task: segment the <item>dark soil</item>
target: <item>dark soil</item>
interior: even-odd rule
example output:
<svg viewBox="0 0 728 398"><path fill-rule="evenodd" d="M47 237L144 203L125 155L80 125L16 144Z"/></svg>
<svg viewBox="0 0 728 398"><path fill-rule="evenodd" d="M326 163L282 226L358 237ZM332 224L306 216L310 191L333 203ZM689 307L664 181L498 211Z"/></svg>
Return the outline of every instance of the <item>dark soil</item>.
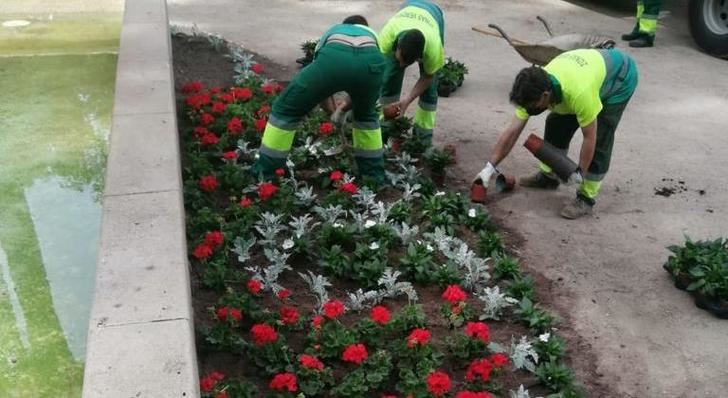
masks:
<svg viewBox="0 0 728 398"><path fill-rule="evenodd" d="M676 194L688 191L688 189L683 180L677 181L670 178L662 178L662 182L665 183L665 186L653 188L657 196L669 197ZM701 195L705 194L705 190L700 190L697 192Z"/></svg>
<svg viewBox="0 0 728 398"><path fill-rule="evenodd" d="M590 344L576 332L565 308L556 305L556 298L567 293L557 282L551 281L532 266L528 259L521 258L521 266L536 282L537 301L545 308L551 310L560 316L559 334L567 340L566 363L574 369L587 397L617 397L611 388L600 381L601 375L594 370L595 357ZM207 87L228 87L233 85L233 64L224 54L213 50L205 38L172 37L174 61L175 88L178 100L182 99L181 86L191 81L199 80ZM193 269L191 276L194 315L197 338L198 361L200 376L217 369L233 377L238 376L257 383L262 392L267 390L266 382L260 378L260 372L240 355L212 350L198 332L214 323L212 309L217 303L220 294L206 289L202 286L200 272ZM416 286L420 299L419 303L423 305L435 345L444 345L444 336L449 335L449 329L440 312L441 289L436 286ZM305 314L315 307L315 298L306 294L309 290L305 282L294 272L286 272L281 277L279 282L293 293L291 297L300 313ZM520 383L529 388L532 396L545 396L549 392L539 385L533 375L524 371L506 371L496 379L507 389L516 389ZM498 322L488 322L491 327L491 340L507 346L512 336L528 335L528 329L511 317ZM510 253L520 254L524 240L520 234L505 227L507 214L499 214L497 206L488 206L494 221L498 227ZM266 75L285 82L295 72L256 55L255 59L264 65ZM353 291L357 288L352 282L333 279L334 288L330 292L331 297L345 299L345 291ZM299 333L287 333L289 346L300 352L307 329ZM466 193L469 188L464 181L451 178L446 183L449 189ZM282 305L274 297L266 297L260 307L276 310ZM294 259L292 263L296 271L305 273L305 269L310 266L305 259ZM178 107L178 124L182 133L189 126L182 110ZM351 324L362 315L350 313L343 317L342 323ZM462 380L465 369L447 369L456 380ZM394 312L404 303L390 300L383 304ZM244 320L241 326L243 330L250 327ZM298 334L298 340L290 340ZM570 300L558 300L563 303Z"/></svg>

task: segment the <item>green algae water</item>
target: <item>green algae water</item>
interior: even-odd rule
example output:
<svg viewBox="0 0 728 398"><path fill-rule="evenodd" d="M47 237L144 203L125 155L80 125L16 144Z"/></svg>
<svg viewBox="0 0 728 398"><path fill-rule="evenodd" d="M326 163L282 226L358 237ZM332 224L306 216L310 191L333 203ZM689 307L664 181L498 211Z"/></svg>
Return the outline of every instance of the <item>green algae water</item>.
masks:
<svg viewBox="0 0 728 398"><path fill-rule="evenodd" d="M116 64L121 14L47 15L40 17L0 14L0 195L0 397L79 397L81 393L86 336L93 292L107 144L110 129Z"/></svg>

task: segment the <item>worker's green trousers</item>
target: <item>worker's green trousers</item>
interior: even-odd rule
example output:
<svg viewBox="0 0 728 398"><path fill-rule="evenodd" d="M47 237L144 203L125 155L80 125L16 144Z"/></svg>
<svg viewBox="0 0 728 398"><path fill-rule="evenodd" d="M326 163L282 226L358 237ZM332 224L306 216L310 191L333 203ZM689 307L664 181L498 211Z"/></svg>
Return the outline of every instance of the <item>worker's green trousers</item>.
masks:
<svg viewBox="0 0 728 398"><path fill-rule="evenodd" d="M578 190L577 194L593 204L598 195L602 181L609 169L616 130L624 110L628 104L629 100L618 104L604 104L602 109L597 118L597 138L594 156L582 183ZM562 115L551 112L546 119L544 140L561 150L564 154L568 153L569 145L579 125L576 115ZM547 165L541 163L540 168L543 173L548 174L552 171Z"/></svg>
<svg viewBox="0 0 728 398"><path fill-rule="evenodd" d="M319 50L314 61L297 74L273 104L272 111L263 136L258 158L251 170L254 175L262 174L265 179L272 178L275 170L284 166L295 136L295 132L304 116L323 100L337 92L346 91L352 99L353 123L353 147L360 175L372 178L377 184L385 181L383 151L379 115L376 104L379 97L385 65L384 57L376 46L356 48L337 43L327 43Z"/></svg>
<svg viewBox="0 0 728 398"><path fill-rule="evenodd" d="M637 2L636 23L633 32L635 33L639 32L647 35L652 38L654 38L656 31L658 18L662 0L643 0Z"/></svg>

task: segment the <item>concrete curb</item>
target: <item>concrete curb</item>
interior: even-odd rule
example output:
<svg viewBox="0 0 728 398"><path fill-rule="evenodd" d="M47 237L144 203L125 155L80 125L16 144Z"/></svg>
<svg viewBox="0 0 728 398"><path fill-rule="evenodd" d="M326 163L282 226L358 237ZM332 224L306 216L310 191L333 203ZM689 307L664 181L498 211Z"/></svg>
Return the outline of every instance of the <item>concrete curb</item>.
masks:
<svg viewBox="0 0 728 398"><path fill-rule="evenodd" d="M187 256L179 147L176 121L170 38L165 0L126 0L125 11L120 41L111 135L104 196L95 291L88 335L83 397L199 397L197 364Z"/></svg>

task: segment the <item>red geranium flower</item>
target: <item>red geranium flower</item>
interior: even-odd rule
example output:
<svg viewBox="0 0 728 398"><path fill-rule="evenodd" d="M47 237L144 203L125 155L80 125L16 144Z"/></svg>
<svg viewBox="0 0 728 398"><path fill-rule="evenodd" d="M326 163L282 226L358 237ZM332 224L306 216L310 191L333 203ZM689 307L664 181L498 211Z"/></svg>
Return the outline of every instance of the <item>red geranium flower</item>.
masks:
<svg viewBox="0 0 728 398"><path fill-rule="evenodd" d="M186 94L195 93L200 92L203 88L203 84L199 81L193 81L186 84L182 87L182 92Z"/></svg>
<svg viewBox="0 0 728 398"><path fill-rule="evenodd" d="M280 169L276 169L275 172L276 176L281 177L285 176L285 170L282 168L278 168Z"/></svg>
<svg viewBox="0 0 728 398"><path fill-rule="evenodd" d="M213 175L209 175L207 176L203 176L199 181L199 187L205 192L211 192L216 190L218 186L218 182L215 176Z"/></svg>
<svg viewBox="0 0 728 398"><path fill-rule="evenodd" d="M427 388L430 393L437 397L441 396L445 394L450 390L451 386L451 382L449 376L445 373L441 371L436 371L429 374L426 379Z"/></svg>
<svg viewBox="0 0 728 398"><path fill-rule="evenodd" d="M267 119L263 118L259 119L255 119L255 128L258 133L262 132L265 130L267 123Z"/></svg>
<svg viewBox="0 0 728 398"><path fill-rule="evenodd" d="M210 246L213 247L218 247L222 245L224 241L224 235L219 231L211 231L206 234L204 238L204 242Z"/></svg>
<svg viewBox="0 0 728 398"><path fill-rule="evenodd" d="M209 92L212 94L218 94L223 90L219 87L214 87L209 90Z"/></svg>
<svg viewBox="0 0 728 398"><path fill-rule="evenodd" d="M466 324L465 331L466 335L470 337L478 339L486 343L490 342L489 341L489 329L488 325L482 322L470 322Z"/></svg>
<svg viewBox="0 0 728 398"><path fill-rule="evenodd" d="M221 391L215 395L215 398L229 398L227 391Z"/></svg>
<svg viewBox="0 0 728 398"><path fill-rule="evenodd" d="M246 208L252 206L253 202L252 200L246 197L243 197L239 203L241 207Z"/></svg>
<svg viewBox="0 0 728 398"><path fill-rule="evenodd" d="M492 372L493 367L492 363L487 359L484 358L475 360L469 365L466 373L465 380L469 382L475 381L488 382L490 375L491 370Z"/></svg>
<svg viewBox="0 0 728 398"><path fill-rule="evenodd" d="M412 348L417 345L424 346L430 341L431 335L429 331L423 328L415 328L410 334L407 338L407 344L408 348Z"/></svg>
<svg viewBox="0 0 728 398"><path fill-rule="evenodd" d="M212 133L208 133L201 137L200 142L201 140L201 144L205 146L214 145L218 144L219 140L219 139L216 135Z"/></svg>
<svg viewBox="0 0 728 398"><path fill-rule="evenodd" d="M455 398L493 398L492 394L488 392L476 392L465 391L461 392L458 392L455 396Z"/></svg>
<svg viewBox="0 0 728 398"><path fill-rule="evenodd" d="M226 108L226 104L222 102L215 102L212 107L212 111L213 113L222 114L225 112Z"/></svg>
<svg viewBox="0 0 728 398"><path fill-rule="evenodd" d="M312 326L315 328L319 328L324 319L322 316L318 315L312 319Z"/></svg>
<svg viewBox="0 0 728 398"><path fill-rule="evenodd" d="M259 294L262 289L262 283L256 279L250 279L247 283L247 289L251 294L255 295Z"/></svg>
<svg viewBox="0 0 728 398"><path fill-rule="evenodd" d="M237 117L232 117L229 121L227 125L227 130L232 134L236 134L241 132L243 128L243 125L241 120Z"/></svg>
<svg viewBox="0 0 728 398"><path fill-rule="evenodd" d="M255 73L257 74L261 74L263 72L264 68L262 64L256 63L251 66L251 70Z"/></svg>
<svg viewBox="0 0 728 398"><path fill-rule="evenodd" d="M268 104L264 104L256 111L255 116L258 118L264 118L269 113L271 109L269 105Z"/></svg>
<svg viewBox="0 0 728 398"><path fill-rule="evenodd" d="M342 360L346 362L350 362L358 365L365 361L368 357L368 353L365 346L362 344L354 344L347 346L342 355Z"/></svg>
<svg viewBox="0 0 728 398"><path fill-rule="evenodd" d="M271 183L266 182L259 184L258 190L258 194L261 200L265 201L269 199L277 192L278 188L277 186Z"/></svg>
<svg viewBox="0 0 728 398"><path fill-rule="evenodd" d="M224 322L231 318L237 322L240 322L242 319L242 314L240 310L236 308L232 308L225 306L219 308L216 312L217 317L219 321Z"/></svg>
<svg viewBox="0 0 728 398"><path fill-rule="evenodd" d="M290 296L290 291L287 289L282 289L277 293L277 297L281 300L284 301Z"/></svg>
<svg viewBox="0 0 728 398"><path fill-rule="evenodd" d="M280 391L296 392L298 389L297 384L297 380L295 374L291 373L281 373L275 375L269 384L269 388L273 390Z"/></svg>
<svg viewBox="0 0 728 398"><path fill-rule="evenodd" d="M191 95L186 98L186 104L190 107L195 109L199 109L208 104L212 101L209 95L200 93L202 94L197 94Z"/></svg>
<svg viewBox="0 0 728 398"><path fill-rule="evenodd" d="M201 117L200 121L202 125L207 125L211 124L215 121L215 117L212 115L208 113L203 113Z"/></svg>
<svg viewBox="0 0 728 398"><path fill-rule="evenodd" d="M357 194L358 190L355 184L351 182L349 182L341 185L339 189L342 192L352 195Z"/></svg>
<svg viewBox="0 0 728 398"><path fill-rule="evenodd" d="M277 92L277 88L275 83L266 83L261 86L261 88L264 94L269 95L274 94Z"/></svg>
<svg viewBox="0 0 728 398"><path fill-rule="evenodd" d="M252 99L253 94L252 90L246 87L240 88L242 87L236 87L231 90L231 92L235 99L238 99L244 101L248 101L251 97Z"/></svg>
<svg viewBox="0 0 728 398"><path fill-rule="evenodd" d="M324 369L324 364L318 359L314 356L304 354L300 356L299 361L302 366L307 369L320 371Z"/></svg>
<svg viewBox="0 0 728 398"><path fill-rule="evenodd" d="M391 315L389 311L385 307L380 305L381 306L376 306L372 308L370 316L373 321L378 324L383 325L387 324L391 320Z"/></svg>
<svg viewBox="0 0 728 398"><path fill-rule="evenodd" d="M495 353L489 357L490 362L493 364L494 368L500 369L501 368L508 364L509 360L509 358L506 354L500 353Z"/></svg>
<svg viewBox="0 0 728 398"><path fill-rule="evenodd" d="M202 243L195 248L193 252L193 256L199 260L205 260L210 257L213 253L213 249L208 245L204 243Z"/></svg>
<svg viewBox="0 0 728 398"><path fill-rule="evenodd" d="M442 296L443 300L444 299L453 305L465 300L467 297L466 293L457 285L449 285L446 289Z"/></svg>
<svg viewBox="0 0 728 398"><path fill-rule="evenodd" d="M255 324L251 329L251 333L253 336L254 343L258 346L262 346L277 341L278 336L274 328L269 325L265 324Z"/></svg>
<svg viewBox="0 0 728 398"><path fill-rule="evenodd" d="M328 122L323 122L322 124L321 122L319 129L320 135L326 136L332 133L334 129L334 125L332 123Z"/></svg>
<svg viewBox="0 0 728 398"><path fill-rule="evenodd" d="M202 139L205 135L212 134L209 130L204 127L200 126L198 126L194 128L193 133L194 137L198 139Z"/></svg>
<svg viewBox="0 0 728 398"><path fill-rule="evenodd" d="M337 170L335 170L331 172L329 177L332 182L337 182L341 180L344 176L344 175L341 171Z"/></svg>
<svg viewBox="0 0 728 398"><path fill-rule="evenodd" d="M224 152L222 157L226 160L233 160L237 159L238 155L237 151L226 151L228 152Z"/></svg>
<svg viewBox="0 0 728 398"><path fill-rule="evenodd" d="M284 324L289 325L294 325L298 322L299 318L299 314L297 310L293 307L283 306L280 310L280 317Z"/></svg>
<svg viewBox="0 0 728 398"><path fill-rule="evenodd" d="M234 102L234 96L230 93L226 93L219 96L221 102L228 104Z"/></svg>
<svg viewBox="0 0 728 398"><path fill-rule="evenodd" d="M201 392L211 392L214 388L217 383L215 380L211 379L208 377L203 377L200 381L200 388Z"/></svg>
<svg viewBox="0 0 728 398"><path fill-rule="evenodd" d="M334 319L343 314L345 310L343 303L340 301L335 299L329 301L323 305L323 311L325 316L330 319Z"/></svg>

